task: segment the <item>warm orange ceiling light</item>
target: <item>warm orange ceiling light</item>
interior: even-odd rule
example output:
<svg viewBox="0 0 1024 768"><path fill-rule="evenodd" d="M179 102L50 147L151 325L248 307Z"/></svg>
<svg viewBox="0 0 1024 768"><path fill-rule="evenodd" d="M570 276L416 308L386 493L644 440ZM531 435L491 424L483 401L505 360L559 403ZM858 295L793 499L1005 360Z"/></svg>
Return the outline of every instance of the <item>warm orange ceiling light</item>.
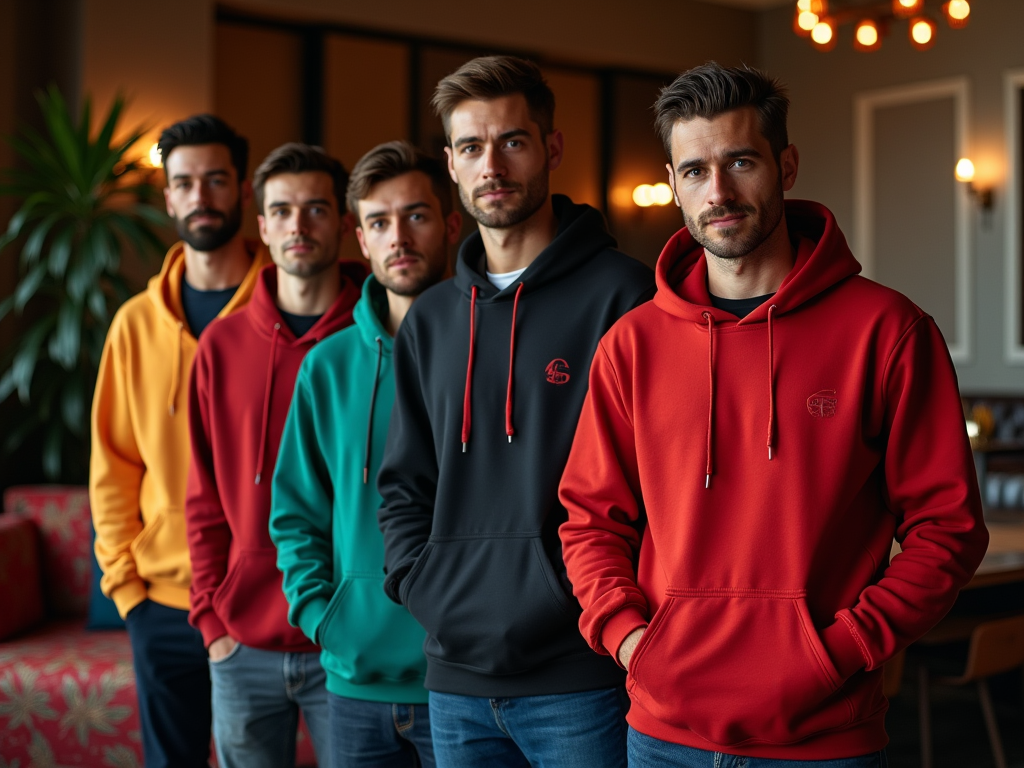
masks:
<svg viewBox="0 0 1024 768"><path fill-rule="evenodd" d="M854 49L861 51L873 51L879 49L881 45L881 35L877 22L872 19L865 19L860 21L855 29L854 38Z"/></svg>
<svg viewBox="0 0 1024 768"><path fill-rule="evenodd" d="M930 19L926 17L917 17L910 20L909 29L909 35L911 44L917 49L923 51L935 44L936 24Z"/></svg>
<svg viewBox="0 0 1024 768"><path fill-rule="evenodd" d="M971 10L968 0L950 0L942 5L942 9L948 23L951 28L958 29L965 27L968 23Z"/></svg>
<svg viewBox="0 0 1024 768"><path fill-rule="evenodd" d="M800 11L798 10L794 19L794 31L801 36L809 36L814 27L816 26L819 20L819 16L811 11Z"/></svg>
<svg viewBox="0 0 1024 768"><path fill-rule="evenodd" d="M830 50L835 47L836 39L836 33L835 22L829 18L822 18L811 31L811 39L817 49L824 51Z"/></svg>
<svg viewBox="0 0 1024 768"><path fill-rule="evenodd" d="M898 18L906 18L917 14L924 10L924 0L892 0L892 14Z"/></svg>

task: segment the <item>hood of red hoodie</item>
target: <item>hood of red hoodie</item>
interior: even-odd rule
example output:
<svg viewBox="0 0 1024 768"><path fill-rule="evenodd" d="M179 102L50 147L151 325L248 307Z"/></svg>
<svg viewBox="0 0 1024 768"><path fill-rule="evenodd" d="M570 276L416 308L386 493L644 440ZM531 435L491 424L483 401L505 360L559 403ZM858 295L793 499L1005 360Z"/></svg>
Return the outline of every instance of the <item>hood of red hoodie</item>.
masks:
<svg viewBox="0 0 1024 768"><path fill-rule="evenodd" d="M245 311L256 332L268 339L272 337L278 325L278 343L288 345L310 345L352 323L353 308L361 295L361 285L370 272L365 262L339 261L341 289L337 298L311 329L299 339L295 337L288 325L284 322L276 302L277 288L277 268L275 264L270 264L261 270L249 304Z"/></svg>
<svg viewBox="0 0 1024 768"><path fill-rule="evenodd" d="M707 282L708 268L703 246L696 242L685 227L668 240L656 264L657 292L654 301L659 308L681 318L703 323L709 313L717 324L747 324L766 321L770 304L775 316L792 311L843 280L860 272L862 268L853 255L831 211L821 204L803 200L786 200L785 215L791 237L799 242L795 264L771 300L739 320L729 312L712 307Z"/></svg>

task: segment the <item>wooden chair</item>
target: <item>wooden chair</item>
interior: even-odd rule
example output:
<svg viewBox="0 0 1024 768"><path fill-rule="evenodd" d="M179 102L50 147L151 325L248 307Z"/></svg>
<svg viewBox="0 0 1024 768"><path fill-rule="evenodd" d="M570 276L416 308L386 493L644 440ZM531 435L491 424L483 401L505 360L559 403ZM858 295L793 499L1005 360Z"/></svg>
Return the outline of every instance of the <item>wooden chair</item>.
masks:
<svg viewBox="0 0 1024 768"><path fill-rule="evenodd" d="M972 682L976 683L992 749L997 768L1006 768L1006 760L987 682L990 676L1024 666L1024 614L1007 618L982 622L974 627L970 635L965 669L962 675L955 677L939 677L933 682L943 685L965 685ZM919 667L919 704L921 739L922 768L933 768L932 753L929 692L930 686L928 668L922 663Z"/></svg>

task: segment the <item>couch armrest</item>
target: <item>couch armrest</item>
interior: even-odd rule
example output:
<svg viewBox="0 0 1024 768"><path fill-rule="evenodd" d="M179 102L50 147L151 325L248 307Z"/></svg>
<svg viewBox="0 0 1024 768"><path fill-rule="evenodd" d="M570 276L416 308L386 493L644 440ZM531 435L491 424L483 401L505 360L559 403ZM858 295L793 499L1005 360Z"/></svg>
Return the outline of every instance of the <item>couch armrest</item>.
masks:
<svg viewBox="0 0 1024 768"><path fill-rule="evenodd" d="M41 580L41 547L38 529L32 521L7 514L0 514L0 641L28 629L41 622L44 616L44 604Z"/></svg>

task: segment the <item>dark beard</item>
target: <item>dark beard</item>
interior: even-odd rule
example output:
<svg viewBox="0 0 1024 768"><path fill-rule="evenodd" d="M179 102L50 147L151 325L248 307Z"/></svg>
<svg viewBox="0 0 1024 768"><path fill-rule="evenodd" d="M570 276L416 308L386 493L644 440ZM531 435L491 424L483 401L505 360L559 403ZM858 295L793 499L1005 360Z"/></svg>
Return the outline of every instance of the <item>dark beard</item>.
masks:
<svg viewBox="0 0 1024 768"><path fill-rule="evenodd" d="M227 244L240 230L242 222L242 206L240 198L233 208L228 211L226 215L217 210L201 208L195 210L182 219L175 219L175 226L178 236L193 249L200 252L208 252L217 250ZM194 230L189 229L189 222L192 217L199 214L216 216L220 218L222 223L218 226L204 226Z"/></svg>
<svg viewBox="0 0 1024 768"><path fill-rule="evenodd" d="M549 185L548 173L546 168L527 182L525 189L522 184L499 181L476 188L471 195L460 185L458 188L461 201L469 214L482 226L493 229L501 229L513 227L527 220L541 208L548 199ZM477 207L474 201L480 195L497 189L508 189L525 190L525 194L519 206L504 208L498 205L490 211L484 211Z"/></svg>
<svg viewBox="0 0 1024 768"><path fill-rule="evenodd" d="M784 214L784 196L780 178L778 186L771 195L764 200L760 211L753 205L730 205L718 206L702 212L695 220L683 211L684 222L692 238L714 256L724 259L741 258L756 250L776 229ZM748 234L741 238L731 239L727 236L721 240L715 241L705 235L705 229L711 220L718 219L733 213L744 213L754 218L754 223Z"/></svg>
<svg viewBox="0 0 1024 768"><path fill-rule="evenodd" d="M438 259L433 262L428 259L424 258L429 270L414 282L403 285L387 273L387 262L378 269L375 264L373 270L374 276L383 287L400 296L417 296L442 279L447 268L447 259ZM402 253L394 258L401 257Z"/></svg>

